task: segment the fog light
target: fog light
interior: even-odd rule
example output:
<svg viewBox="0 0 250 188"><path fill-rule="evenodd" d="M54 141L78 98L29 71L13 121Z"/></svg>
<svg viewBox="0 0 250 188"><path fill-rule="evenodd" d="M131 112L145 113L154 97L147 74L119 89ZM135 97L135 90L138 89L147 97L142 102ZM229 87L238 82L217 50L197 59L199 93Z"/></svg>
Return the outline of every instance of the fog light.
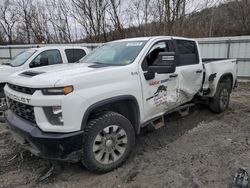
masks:
<svg viewBox="0 0 250 188"><path fill-rule="evenodd" d="M57 114L62 113L62 111L61 106L52 106L52 111L54 115L59 115Z"/></svg>
<svg viewBox="0 0 250 188"><path fill-rule="evenodd" d="M59 116L59 120L61 124L63 124L63 120L62 116Z"/></svg>
<svg viewBox="0 0 250 188"><path fill-rule="evenodd" d="M52 125L60 126L64 125L63 124L62 109L61 106L53 106L49 107L44 107L44 111L48 120Z"/></svg>

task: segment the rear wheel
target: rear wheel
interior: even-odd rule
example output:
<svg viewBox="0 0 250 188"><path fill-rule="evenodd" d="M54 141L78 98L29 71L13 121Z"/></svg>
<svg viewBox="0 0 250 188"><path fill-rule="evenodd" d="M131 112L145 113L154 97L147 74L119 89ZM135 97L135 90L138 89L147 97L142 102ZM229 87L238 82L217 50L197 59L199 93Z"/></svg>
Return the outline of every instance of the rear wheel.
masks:
<svg viewBox="0 0 250 188"><path fill-rule="evenodd" d="M220 113L227 109L229 104L230 99L231 87L229 82L222 82L220 83L219 83L217 91L215 95L211 100L209 104L209 106L210 110L216 113Z"/></svg>
<svg viewBox="0 0 250 188"><path fill-rule="evenodd" d="M110 171L120 166L127 158L134 144L135 140L135 136L134 129L129 120L123 116L117 113L113 112L104 112L104 113L89 121L89 122L86 128L83 143L83 158L82 162L87 169L97 172L101 172L101 173Z"/></svg>

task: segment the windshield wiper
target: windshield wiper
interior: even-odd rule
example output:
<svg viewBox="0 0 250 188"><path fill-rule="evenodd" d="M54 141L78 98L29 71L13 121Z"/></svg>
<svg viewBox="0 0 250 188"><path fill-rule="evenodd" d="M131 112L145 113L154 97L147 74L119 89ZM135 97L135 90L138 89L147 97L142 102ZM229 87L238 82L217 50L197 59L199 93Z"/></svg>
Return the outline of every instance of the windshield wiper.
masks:
<svg viewBox="0 0 250 188"><path fill-rule="evenodd" d="M121 64L111 64L107 63L95 62L91 62L91 64L96 64L106 66L125 66Z"/></svg>
<svg viewBox="0 0 250 188"><path fill-rule="evenodd" d="M97 62L91 62L91 64L99 64L103 65L103 63Z"/></svg>
<svg viewBox="0 0 250 188"><path fill-rule="evenodd" d="M91 64L95 64L105 66L113 66L111 64L107 64L99 62L91 62Z"/></svg>

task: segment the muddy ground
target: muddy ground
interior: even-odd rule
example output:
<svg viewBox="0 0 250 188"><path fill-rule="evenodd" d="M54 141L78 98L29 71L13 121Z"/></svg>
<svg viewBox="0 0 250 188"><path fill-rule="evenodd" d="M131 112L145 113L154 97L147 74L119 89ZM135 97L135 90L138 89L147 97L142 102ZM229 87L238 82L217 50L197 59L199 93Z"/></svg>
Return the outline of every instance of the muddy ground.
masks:
<svg viewBox="0 0 250 188"><path fill-rule="evenodd" d="M217 115L212 113L204 106L197 106L193 108L191 113L185 117L180 117L176 114L167 116L166 126L155 131L144 133L138 137L137 142L132 154L123 166L109 173L100 175L89 172L79 164L58 163L54 164L53 174L41 182L41 178L50 168L50 163L46 160L38 158L25 151L17 144L13 141L11 136L4 124L0 124L0 187L131 187L135 188L140 187L183 187L221 187L230 187L236 172L239 167L245 167L250 174L250 84L240 84L239 88L236 89L232 95L229 109L224 113Z"/></svg>

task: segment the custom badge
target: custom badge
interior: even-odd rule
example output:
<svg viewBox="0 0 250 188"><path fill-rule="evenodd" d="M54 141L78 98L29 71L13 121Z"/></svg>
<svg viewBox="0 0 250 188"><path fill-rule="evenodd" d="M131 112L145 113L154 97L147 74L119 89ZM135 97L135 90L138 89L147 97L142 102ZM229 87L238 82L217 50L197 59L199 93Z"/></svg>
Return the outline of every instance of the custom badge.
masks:
<svg viewBox="0 0 250 188"><path fill-rule="evenodd" d="M154 95L146 99L146 101L154 100L153 101L155 106L157 107L167 102L167 86L161 85L157 88L157 90L154 94Z"/></svg>

